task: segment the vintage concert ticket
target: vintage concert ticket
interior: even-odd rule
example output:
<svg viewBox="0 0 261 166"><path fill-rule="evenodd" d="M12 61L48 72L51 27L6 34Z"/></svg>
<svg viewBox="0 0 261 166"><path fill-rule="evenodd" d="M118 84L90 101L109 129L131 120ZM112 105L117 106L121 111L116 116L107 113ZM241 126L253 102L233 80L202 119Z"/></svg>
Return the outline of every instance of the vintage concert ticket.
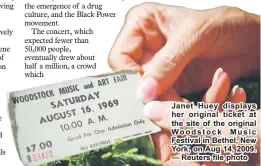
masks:
<svg viewBox="0 0 261 166"><path fill-rule="evenodd" d="M110 145L119 140L127 140L151 134L160 131L160 128L154 124L143 115L143 103L136 98L136 93L140 79L138 72L134 70L124 70L107 74L97 76L87 77L69 81L13 92L9 93L9 113L12 125L13 134L17 150L24 165L32 166L50 162L66 157L78 154Z"/></svg>

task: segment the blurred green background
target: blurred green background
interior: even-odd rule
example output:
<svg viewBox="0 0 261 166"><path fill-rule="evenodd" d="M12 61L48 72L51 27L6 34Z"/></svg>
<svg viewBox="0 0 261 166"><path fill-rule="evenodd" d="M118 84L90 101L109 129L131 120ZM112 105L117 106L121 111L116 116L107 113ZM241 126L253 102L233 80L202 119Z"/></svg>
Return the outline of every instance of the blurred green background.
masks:
<svg viewBox="0 0 261 166"><path fill-rule="evenodd" d="M145 137L141 137L127 141L120 141L113 145L103 148L99 149L66 158L62 160L42 165L43 166L158 166L163 165L161 161L155 159L155 151L150 141L148 136L143 136Z"/></svg>

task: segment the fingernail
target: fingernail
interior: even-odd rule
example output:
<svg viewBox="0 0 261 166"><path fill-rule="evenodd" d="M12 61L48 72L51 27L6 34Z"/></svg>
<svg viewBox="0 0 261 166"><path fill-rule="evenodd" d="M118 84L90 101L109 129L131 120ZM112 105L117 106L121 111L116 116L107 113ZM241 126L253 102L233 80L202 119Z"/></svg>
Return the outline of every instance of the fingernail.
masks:
<svg viewBox="0 0 261 166"><path fill-rule="evenodd" d="M151 78L152 77L148 77L143 80L142 81L140 87L138 89L138 95L137 93L138 98L144 102L145 103L146 103L154 99L155 99L156 95L156 89L158 85L158 82Z"/></svg>
<svg viewBox="0 0 261 166"><path fill-rule="evenodd" d="M154 121L158 121L157 122L161 120L163 116L164 110L162 110L162 108L160 106L160 102L158 101L152 101L148 103L144 106L144 115L148 117L150 119Z"/></svg>
<svg viewBox="0 0 261 166"><path fill-rule="evenodd" d="M239 85L235 85L232 89L231 94L232 96L236 96L234 95L238 92L237 91L241 90L240 89Z"/></svg>
<svg viewBox="0 0 261 166"><path fill-rule="evenodd" d="M216 83L223 72L223 69L222 68L218 68L214 75L212 83L212 85Z"/></svg>

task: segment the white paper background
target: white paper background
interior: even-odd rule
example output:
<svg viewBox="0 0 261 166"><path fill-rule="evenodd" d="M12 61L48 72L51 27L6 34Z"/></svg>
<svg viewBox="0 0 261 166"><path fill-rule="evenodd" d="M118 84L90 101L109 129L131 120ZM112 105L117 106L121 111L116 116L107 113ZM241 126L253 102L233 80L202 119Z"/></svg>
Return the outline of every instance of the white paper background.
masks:
<svg viewBox="0 0 261 166"><path fill-rule="evenodd" d="M112 12L117 12L117 17L112 19L86 19L86 22L82 21L80 25L76 25L76 27L84 27L84 26L93 28L96 34L91 37L92 44L86 47L85 53L95 54L98 67L98 70L87 72L83 70L75 70L71 72L60 71L54 72L48 72L44 78L39 78L37 79L24 77L24 54L23 56L24 48L23 40L25 33L25 28L23 28L23 9L25 0L16 0L16 11L6 13L2 11L0 16L1 20L1 29L5 29L9 28L15 30L13 37L1 37L0 43L2 47L8 46L12 49L8 56L9 56L5 62L8 68L6 71L0 70L1 79L0 94L0 116L4 117L0 126L0 130L3 132L4 136L0 141L0 149L2 148L7 150L7 155L3 156L0 156L0 166L20 166L22 165L18 158L13 141L9 121L7 117L6 98L6 92L11 91L18 90L37 86L75 78L84 76L97 74L110 71L110 69L107 64L107 56L110 49L122 26L126 12L133 6L146 1L138 0L125 0L124 2L120 0L115 0L111 1L105 0L88 1L94 3L102 3L105 9ZM261 7L260 0L252 0L250 1L244 0L171 0L160 0L152 2L157 2L181 6L198 9L204 9L211 8L222 5L236 6L249 12L251 12L261 15L260 5ZM72 22L65 22L62 23L68 27L75 26ZM66 3L67 0L56 0L57 2ZM9 0L1 0L1 3L10 2ZM49 0L42 0L43 3L52 2Z"/></svg>

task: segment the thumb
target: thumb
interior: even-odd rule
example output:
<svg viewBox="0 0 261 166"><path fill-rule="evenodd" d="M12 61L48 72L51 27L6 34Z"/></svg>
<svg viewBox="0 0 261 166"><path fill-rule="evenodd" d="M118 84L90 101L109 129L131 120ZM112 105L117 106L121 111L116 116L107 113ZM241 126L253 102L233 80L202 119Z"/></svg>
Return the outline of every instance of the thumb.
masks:
<svg viewBox="0 0 261 166"><path fill-rule="evenodd" d="M148 103L147 103L144 108L144 114L156 124L160 127L166 130L170 130L171 126L171 122L174 120L176 121L183 122L183 124L186 120L186 116L176 117L178 116L172 117L172 107L174 102L172 101L166 101L162 102L158 101L152 101ZM183 109L180 113L184 113ZM176 102L174 103L178 103L180 102Z"/></svg>
<svg viewBox="0 0 261 166"><path fill-rule="evenodd" d="M168 89L169 89L180 75L185 67L190 61L192 59L192 55L188 51L184 50L184 43L182 43L178 40L169 40L161 50L157 52L149 64L147 69L144 73L141 84L138 91L138 97L145 103L155 99L164 93ZM187 49L191 49L188 46Z"/></svg>

